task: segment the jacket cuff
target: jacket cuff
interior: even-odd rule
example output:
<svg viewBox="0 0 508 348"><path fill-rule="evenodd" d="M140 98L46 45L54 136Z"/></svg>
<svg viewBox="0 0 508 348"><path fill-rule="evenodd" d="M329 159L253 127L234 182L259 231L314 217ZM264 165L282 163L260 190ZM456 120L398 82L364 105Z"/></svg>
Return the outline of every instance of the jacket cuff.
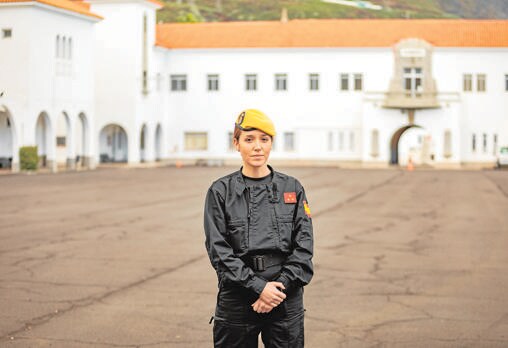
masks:
<svg viewBox="0 0 508 348"><path fill-rule="evenodd" d="M265 287L267 283L267 281L266 281L261 278L257 276L253 276L251 279L251 280L248 287L253 291L259 295L261 294Z"/></svg>
<svg viewBox="0 0 508 348"><path fill-rule="evenodd" d="M275 281L280 282L284 285L285 289L284 292L286 293L290 291L291 285L290 281L285 275L281 274Z"/></svg>

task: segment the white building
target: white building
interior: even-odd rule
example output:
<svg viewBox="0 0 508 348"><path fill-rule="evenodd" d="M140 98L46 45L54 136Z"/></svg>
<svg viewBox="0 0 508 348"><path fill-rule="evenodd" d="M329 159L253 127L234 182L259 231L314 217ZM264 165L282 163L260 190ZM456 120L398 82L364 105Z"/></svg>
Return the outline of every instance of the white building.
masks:
<svg viewBox="0 0 508 348"><path fill-rule="evenodd" d="M410 157L413 162L439 166L469 164L492 165L497 148L508 143L508 21L450 20L293 20L289 21L182 24L155 24L155 12L162 5L154 0L111 1L107 0L74 1L60 0L25 2L2 0L0 4L0 91L6 92L0 99L0 166L12 162L13 171L19 167L18 148L25 145L37 145L44 164L56 171L57 165L94 167L96 163L107 161L137 163L141 161L226 161L240 158L230 147L235 116L244 108L259 108L274 119L278 133L272 154L273 161L317 161L335 165L354 162L369 165L405 164Z"/></svg>
<svg viewBox="0 0 508 348"><path fill-rule="evenodd" d="M101 18L87 10L86 6L82 6L69 2L69 9L55 7L42 2L8 2L1 1L0 6L0 89L4 94L0 99L0 161L3 167L11 161L14 171L19 168L19 147L26 145L37 145L42 164L54 169L59 161L73 169L77 159L87 166L96 151L94 144L95 99L94 90L94 47L94 26Z"/></svg>

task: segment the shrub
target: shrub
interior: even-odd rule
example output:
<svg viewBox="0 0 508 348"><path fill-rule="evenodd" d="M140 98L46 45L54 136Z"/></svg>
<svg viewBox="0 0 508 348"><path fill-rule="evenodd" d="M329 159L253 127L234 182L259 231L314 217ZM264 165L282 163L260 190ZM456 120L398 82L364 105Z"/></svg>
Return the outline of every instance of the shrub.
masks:
<svg viewBox="0 0 508 348"><path fill-rule="evenodd" d="M20 165L20 169L23 170L37 170L38 162L37 146L24 146L19 149Z"/></svg>

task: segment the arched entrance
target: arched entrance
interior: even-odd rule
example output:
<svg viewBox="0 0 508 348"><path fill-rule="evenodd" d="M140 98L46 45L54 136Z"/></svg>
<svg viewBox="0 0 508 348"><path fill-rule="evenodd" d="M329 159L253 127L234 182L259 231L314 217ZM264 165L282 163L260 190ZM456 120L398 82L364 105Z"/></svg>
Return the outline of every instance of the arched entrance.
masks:
<svg viewBox="0 0 508 348"><path fill-rule="evenodd" d="M49 117L46 112L41 112L38 117L36 125L36 144L38 149L39 163L40 168L52 167L53 165L52 161L54 160L53 154L52 141L53 138L51 124Z"/></svg>
<svg viewBox="0 0 508 348"><path fill-rule="evenodd" d="M408 125L400 128L393 134L390 144L390 164L395 165L406 165L410 158L413 164L428 164L433 161L433 149L432 140L429 132L420 126L416 125Z"/></svg>
<svg viewBox="0 0 508 348"><path fill-rule="evenodd" d="M76 140L75 144L76 148L75 150L76 156L76 165L80 167L89 167L90 163L88 155L89 151L89 132L88 121L84 113L80 113L78 117L78 122L76 122L75 138Z"/></svg>
<svg viewBox="0 0 508 348"><path fill-rule="evenodd" d="M58 117L56 127L56 157L57 165L62 167L74 168L74 159L72 155L72 140L70 120L68 115L66 112L62 112Z"/></svg>
<svg viewBox="0 0 508 348"><path fill-rule="evenodd" d="M162 148L161 149L162 143L162 128L160 124L158 124L156 128L155 137L155 159L156 161L160 161L161 160Z"/></svg>
<svg viewBox="0 0 508 348"><path fill-rule="evenodd" d="M99 145L100 153L100 163L117 162L127 162L128 158L128 149L127 134L124 129L120 126L115 124L109 124L102 129L100 133Z"/></svg>
<svg viewBox="0 0 508 348"><path fill-rule="evenodd" d="M141 129L140 138L140 162L145 162L146 160L146 154L145 147L147 135L147 128L146 124L144 124Z"/></svg>
<svg viewBox="0 0 508 348"><path fill-rule="evenodd" d="M14 128L12 122L12 118L7 108L1 105L0 106L0 169L12 168L13 159L14 155Z"/></svg>

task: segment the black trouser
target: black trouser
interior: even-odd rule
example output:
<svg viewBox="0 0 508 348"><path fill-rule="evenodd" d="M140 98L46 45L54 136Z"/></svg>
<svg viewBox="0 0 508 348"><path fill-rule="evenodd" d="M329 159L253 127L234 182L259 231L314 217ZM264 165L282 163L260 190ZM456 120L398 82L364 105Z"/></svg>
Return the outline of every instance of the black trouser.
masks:
<svg viewBox="0 0 508 348"><path fill-rule="evenodd" d="M260 333L265 347L270 348L284 347L289 348L300 348L304 346L304 320L303 297L303 288L294 289L287 293L287 298L270 312L265 314L259 314L254 311L251 306L257 299L257 295L241 287L232 285L223 285L219 291L213 331L215 348L249 348L258 346L258 337Z"/></svg>

